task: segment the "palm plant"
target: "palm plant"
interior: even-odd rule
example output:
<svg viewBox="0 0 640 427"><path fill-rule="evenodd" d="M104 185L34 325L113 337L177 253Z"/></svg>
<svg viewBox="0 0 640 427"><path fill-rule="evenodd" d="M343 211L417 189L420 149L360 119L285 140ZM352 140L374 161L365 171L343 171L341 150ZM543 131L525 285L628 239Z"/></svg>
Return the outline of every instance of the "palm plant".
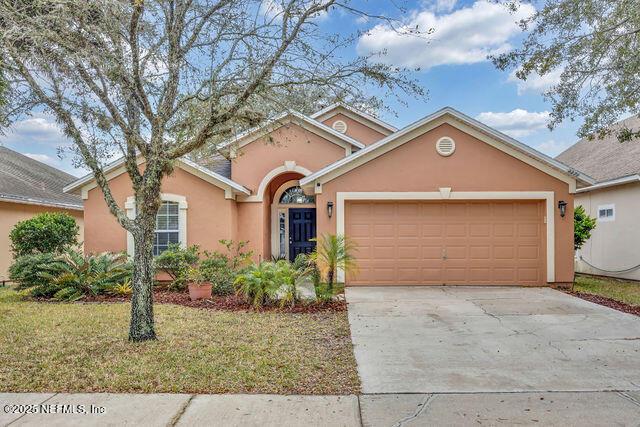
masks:
<svg viewBox="0 0 640 427"><path fill-rule="evenodd" d="M356 245L344 235L336 235L327 233L312 241L316 241L316 249L311 253L310 258L315 264L319 270L321 277L326 277L326 283L329 292L333 292L336 279L336 274L339 269L347 273L355 271L357 268L355 257L353 253L356 249Z"/></svg>
<svg viewBox="0 0 640 427"><path fill-rule="evenodd" d="M276 299L278 291L280 287L280 282L278 282L276 264L269 262L263 262L259 264L252 266L244 273L239 275L236 279L234 283L237 293L246 299L249 303L258 308Z"/></svg>
<svg viewBox="0 0 640 427"><path fill-rule="evenodd" d="M106 253L85 256L79 252L68 250L63 255L59 256L53 264L46 267L45 271L41 272L40 276L56 290L53 296L57 300L73 301L81 298L86 295L96 295L104 292L113 286L128 281L131 276L131 266L128 262L126 254L118 254Z"/></svg>

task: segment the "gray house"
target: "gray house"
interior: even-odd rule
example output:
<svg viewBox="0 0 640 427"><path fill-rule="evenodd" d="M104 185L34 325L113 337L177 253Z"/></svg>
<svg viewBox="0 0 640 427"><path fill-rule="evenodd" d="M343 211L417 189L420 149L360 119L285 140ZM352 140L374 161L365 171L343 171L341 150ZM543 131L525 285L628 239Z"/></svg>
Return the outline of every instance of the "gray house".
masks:
<svg viewBox="0 0 640 427"><path fill-rule="evenodd" d="M634 116L615 124L612 134L602 139L581 140L558 156L558 160L598 180L596 184L585 188L578 189L574 204L583 206L589 215L597 219L597 225L592 237L576 255L576 271L591 274L640 280L640 182L640 139L620 144L614 132L623 126L635 130L640 129L640 116Z"/></svg>

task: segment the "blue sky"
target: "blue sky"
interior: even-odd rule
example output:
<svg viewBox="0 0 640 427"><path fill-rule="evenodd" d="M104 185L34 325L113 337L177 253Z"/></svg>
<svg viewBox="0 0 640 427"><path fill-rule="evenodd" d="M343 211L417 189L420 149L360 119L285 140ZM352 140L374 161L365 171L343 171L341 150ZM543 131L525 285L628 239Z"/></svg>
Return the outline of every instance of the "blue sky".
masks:
<svg viewBox="0 0 640 427"><path fill-rule="evenodd" d="M533 11L533 6L525 6L515 16L508 13L500 6L491 1L412 0L401 3L407 10L403 14L390 2L377 0L367 4L378 13L399 18L407 25L435 29L429 39L401 36L381 23L334 11L318 20L318 24L330 31L342 29L369 31L345 54L354 55L385 50L387 54L380 59L389 63L422 68L413 75L429 93L427 101L405 96L406 106L394 99L388 99L388 105L396 114L383 112L381 118L399 127L403 127L445 106L451 106L553 157L575 142L578 123L563 123L552 132L546 128L549 106L540 94L554 82L557 75L533 78L524 83L515 80L510 73L496 70L486 58L487 54L503 52L513 48L523 36L514 21ZM41 113L36 113L31 117L16 123L0 141L1 144L76 175L83 175L86 171L73 168L69 154L60 160L57 149L69 144L51 117Z"/></svg>

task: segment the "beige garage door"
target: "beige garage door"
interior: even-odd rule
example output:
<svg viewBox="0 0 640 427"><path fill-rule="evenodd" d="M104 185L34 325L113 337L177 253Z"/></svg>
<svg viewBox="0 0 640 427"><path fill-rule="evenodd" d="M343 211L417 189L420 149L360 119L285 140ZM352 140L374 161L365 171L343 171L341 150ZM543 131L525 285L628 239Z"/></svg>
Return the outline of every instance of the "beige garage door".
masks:
<svg viewBox="0 0 640 427"><path fill-rule="evenodd" d="M354 201L346 203L345 222L345 232L357 245L356 255L358 271L347 278L347 285L467 284L498 285L539 285L545 282L544 203L539 201L411 202Z"/></svg>

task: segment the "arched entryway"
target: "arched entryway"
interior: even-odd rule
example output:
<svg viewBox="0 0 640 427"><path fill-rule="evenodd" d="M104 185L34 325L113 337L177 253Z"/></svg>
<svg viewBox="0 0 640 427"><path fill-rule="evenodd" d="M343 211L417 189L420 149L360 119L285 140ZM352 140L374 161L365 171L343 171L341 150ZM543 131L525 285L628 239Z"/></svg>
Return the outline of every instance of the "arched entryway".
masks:
<svg viewBox="0 0 640 427"><path fill-rule="evenodd" d="M311 252L316 244L309 240L316 237L316 210L315 197L311 195L305 195L299 185L299 179L290 179L278 185L271 199L271 251L272 257L286 259L293 261L298 254Z"/></svg>

